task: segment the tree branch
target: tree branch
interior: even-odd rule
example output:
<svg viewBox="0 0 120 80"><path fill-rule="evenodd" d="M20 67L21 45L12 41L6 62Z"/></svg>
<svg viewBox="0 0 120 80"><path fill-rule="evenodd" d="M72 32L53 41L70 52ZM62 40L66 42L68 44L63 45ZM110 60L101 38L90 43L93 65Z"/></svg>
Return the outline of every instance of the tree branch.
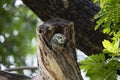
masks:
<svg viewBox="0 0 120 80"><path fill-rule="evenodd" d="M4 69L4 71L15 71L27 69L28 70L36 70L38 68L36 67L26 66L22 66L22 67L10 68Z"/></svg>
<svg viewBox="0 0 120 80"><path fill-rule="evenodd" d="M75 33L76 43L76 47L88 55L90 55L92 53L100 53L103 48L102 43L100 43L104 40L103 39L107 38L106 35L103 34L101 30L102 29L95 31L94 32L94 28L95 22L93 18L95 14L99 11L100 8L94 4L93 4L92 0L65 0L67 1L59 0L36 0L38 1L34 0L23 0L23 1L26 5L27 6L37 15L38 15L38 17L44 21L58 17L61 18L68 20L73 21L75 26Z"/></svg>

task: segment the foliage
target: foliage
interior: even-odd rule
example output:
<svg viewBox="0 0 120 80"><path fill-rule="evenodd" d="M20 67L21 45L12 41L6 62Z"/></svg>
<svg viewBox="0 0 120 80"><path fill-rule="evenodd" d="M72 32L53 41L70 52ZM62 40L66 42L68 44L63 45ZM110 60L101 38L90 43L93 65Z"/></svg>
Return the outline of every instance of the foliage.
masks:
<svg viewBox="0 0 120 80"><path fill-rule="evenodd" d="M104 46L103 53L109 53L110 56L118 56L118 57L120 56L120 31L118 32L118 35L117 34L114 34L117 35L116 37L113 37L113 40L112 43L109 40L105 40L103 41L103 46ZM117 37L118 36L118 37Z"/></svg>
<svg viewBox="0 0 120 80"><path fill-rule="evenodd" d="M120 69L120 5L119 7L120 3L120 0L94 0L95 2L100 3L100 7L101 9L98 14L95 15L95 19L98 19L96 23L97 23L95 27L95 31L96 30L100 27L103 27L103 33L107 34L114 37L111 38L111 40L107 40L105 39L102 43L104 48L102 52L101 50L102 53L97 55L93 55L84 60L80 62L81 65L80 66L86 73L87 71L87 77L88 75L91 79L92 80L117 80L117 73Z"/></svg>
<svg viewBox="0 0 120 80"><path fill-rule="evenodd" d="M119 62L115 59L109 59L105 60L105 58L104 54L100 54L98 55L93 55L87 58L86 60L82 61L81 62L81 68L85 70L83 71L87 71L87 76L90 76L91 80L116 80L117 72L116 74L117 71L120 67L120 66Z"/></svg>
<svg viewBox="0 0 120 80"><path fill-rule="evenodd" d="M97 20L97 25L95 26L95 30L98 29L99 26L102 25L103 25L104 29L103 28L103 33L108 33L113 34L111 33L118 31L116 30L120 29L119 24L120 26L120 5L119 7L120 3L120 0L94 0L96 1L94 2L99 1L101 9L98 14L95 15L95 19L99 18L98 22Z"/></svg>
<svg viewBox="0 0 120 80"><path fill-rule="evenodd" d="M20 1L21 0L3 0L1 1L0 2L0 22L1 20L0 27L0 63L6 66L6 67L10 67L12 65L19 66L23 65L27 65L25 59L28 54L32 54L36 53L36 46L37 45L33 44L36 40L36 32L35 32L37 21L38 23L37 16L24 5L22 3L18 5L17 6L16 1ZM9 59L12 55L12 61ZM17 2L19 3L21 2Z"/></svg>

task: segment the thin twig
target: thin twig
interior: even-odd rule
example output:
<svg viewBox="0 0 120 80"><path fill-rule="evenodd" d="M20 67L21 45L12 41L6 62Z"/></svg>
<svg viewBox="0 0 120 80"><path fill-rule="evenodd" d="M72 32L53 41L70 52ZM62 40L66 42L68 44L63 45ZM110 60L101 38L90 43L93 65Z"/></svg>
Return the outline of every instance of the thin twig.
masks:
<svg viewBox="0 0 120 80"><path fill-rule="evenodd" d="M10 68L4 69L4 71L15 71L27 69L28 70L35 70L39 67L36 67L32 66L34 67L26 66L22 66L22 67Z"/></svg>

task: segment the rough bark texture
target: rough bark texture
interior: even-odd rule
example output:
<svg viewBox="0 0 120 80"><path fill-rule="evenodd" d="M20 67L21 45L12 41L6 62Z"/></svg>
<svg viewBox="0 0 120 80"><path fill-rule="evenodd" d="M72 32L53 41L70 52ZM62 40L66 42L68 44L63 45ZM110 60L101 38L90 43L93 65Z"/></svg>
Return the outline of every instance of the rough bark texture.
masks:
<svg viewBox="0 0 120 80"><path fill-rule="evenodd" d="M38 41L39 49L38 58L38 62L39 70L36 77L35 76L34 80L83 80L81 76L80 70L77 63L75 47L75 36L73 23L65 20L59 19L54 19L56 20L49 21L45 23L39 27L38 27L37 31ZM53 47L51 43L50 44L52 36L56 34L59 33L63 34L66 38L66 43L65 41L64 46L58 45L57 45Z"/></svg>
<svg viewBox="0 0 120 80"><path fill-rule="evenodd" d="M44 21L58 17L68 20L73 21L75 25L76 40L76 44L77 48L78 48L84 52L88 55L90 55L92 53L99 53L102 49L103 48L101 43L104 38L106 38L106 36L102 34L102 32L100 30L96 31L94 31L94 28L95 22L93 18L94 15L99 11L99 7L97 7L94 3L93 5L92 0L23 0L24 3L37 15L38 15L38 17Z"/></svg>

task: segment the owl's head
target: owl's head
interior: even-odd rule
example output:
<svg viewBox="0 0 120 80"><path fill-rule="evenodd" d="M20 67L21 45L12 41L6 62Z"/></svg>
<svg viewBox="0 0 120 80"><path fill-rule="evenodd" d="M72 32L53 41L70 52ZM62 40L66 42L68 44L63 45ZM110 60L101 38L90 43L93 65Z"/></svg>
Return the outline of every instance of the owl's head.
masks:
<svg viewBox="0 0 120 80"><path fill-rule="evenodd" d="M67 38L63 35L64 34L58 33L54 35L52 39L53 39L54 43L57 44L61 45L65 43L66 39Z"/></svg>

